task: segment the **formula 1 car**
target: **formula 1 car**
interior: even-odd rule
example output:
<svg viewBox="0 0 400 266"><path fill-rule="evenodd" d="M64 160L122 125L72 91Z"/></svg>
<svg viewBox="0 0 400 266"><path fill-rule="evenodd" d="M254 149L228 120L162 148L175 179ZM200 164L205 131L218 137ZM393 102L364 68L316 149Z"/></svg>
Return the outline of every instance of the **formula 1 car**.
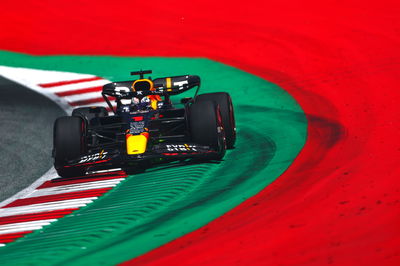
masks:
<svg viewBox="0 0 400 266"><path fill-rule="evenodd" d="M148 166L155 163L194 158L200 158L204 160L220 160L224 157L226 149L234 148L236 137L234 113L231 97L225 92L210 93L197 95L200 87L200 77L195 75L186 75L152 79L144 78L144 74L151 74L151 70L131 72L131 75L140 75L140 79L109 83L103 86L102 95L109 107L83 107L74 109L71 116L60 117L55 121L53 154L55 168L61 177L81 176L87 173L116 168L123 169ZM194 97L187 97L180 100L182 107L178 108L174 106L170 97L184 92L192 88L196 88ZM110 102L115 100L116 104L115 109Z"/></svg>

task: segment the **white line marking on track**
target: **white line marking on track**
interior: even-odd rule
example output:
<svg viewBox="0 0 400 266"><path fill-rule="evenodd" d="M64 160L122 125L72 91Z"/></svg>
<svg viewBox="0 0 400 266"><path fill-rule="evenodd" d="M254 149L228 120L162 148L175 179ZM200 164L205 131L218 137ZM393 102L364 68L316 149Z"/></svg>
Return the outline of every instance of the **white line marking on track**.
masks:
<svg viewBox="0 0 400 266"><path fill-rule="evenodd" d="M45 225L41 226L27 226L23 228L19 229L20 228L14 229L12 229L6 230L0 233L2 234L6 234L22 232L27 231L32 231L40 229ZM49 224L44 224L47 225Z"/></svg>
<svg viewBox="0 0 400 266"><path fill-rule="evenodd" d="M35 190L25 198L37 197L39 196L54 195L64 193L81 191L93 189L105 188L114 187L121 182L122 178L117 179L113 180L98 181L83 183L69 185L54 187L46 188Z"/></svg>
<svg viewBox="0 0 400 266"><path fill-rule="evenodd" d="M74 199L43 203L14 207L4 208L0 209L0 217L4 217L16 215L44 212L48 211L64 209L77 208L84 206L92 202L99 197L88 197L86 198Z"/></svg>
<svg viewBox="0 0 400 266"><path fill-rule="evenodd" d="M45 220L31 221L27 222L13 223L15 224L0 225L0 235L3 234L10 233L10 230L14 230L14 232L31 231L27 228L33 227L37 227L38 226L42 227L42 226L50 224L50 223L55 221L58 219L47 219Z"/></svg>

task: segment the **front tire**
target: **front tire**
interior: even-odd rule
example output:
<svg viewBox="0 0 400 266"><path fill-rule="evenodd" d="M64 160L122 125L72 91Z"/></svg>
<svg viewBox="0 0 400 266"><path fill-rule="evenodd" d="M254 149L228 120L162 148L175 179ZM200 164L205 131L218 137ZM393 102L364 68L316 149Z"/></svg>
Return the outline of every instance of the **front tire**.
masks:
<svg viewBox="0 0 400 266"><path fill-rule="evenodd" d="M223 126L225 131L227 148L230 149L234 148L234 145L236 141L236 127L233 107L232 100L229 94L225 92L219 92L215 93L210 93L198 95L195 100L195 102L208 101L214 101L220 108Z"/></svg>
<svg viewBox="0 0 400 266"><path fill-rule="evenodd" d="M223 130L222 124L222 120L220 112L219 107L215 102L209 101L200 101L202 102L197 102L191 105L189 109L189 123L192 140L196 143L202 145L211 147L217 151L217 153L211 153L208 157L209 159L220 160L224 157L226 151L225 134Z"/></svg>
<svg viewBox="0 0 400 266"><path fill-rule="evenodd" d="M76 159L83 155L86 151L85 135L86 127L84 120L80 117L73 116L69 117L61 117L56 120L54 126L54 155L55 161L54 165L56 169L58 174L62 177L67 177L83 175L85 172L83 168L70 167L72 168L65 167L69 160Z"/></svg>

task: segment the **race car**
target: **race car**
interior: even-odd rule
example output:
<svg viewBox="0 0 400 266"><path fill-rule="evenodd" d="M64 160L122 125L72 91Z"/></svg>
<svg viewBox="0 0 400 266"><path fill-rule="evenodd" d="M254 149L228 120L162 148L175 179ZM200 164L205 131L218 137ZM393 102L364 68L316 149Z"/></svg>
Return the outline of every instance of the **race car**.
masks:
<svg viewBox="0 0 400 266"><path fill-rule="evenodd" d="M152 74L151 70L132 71L130 75L139 75L139 79L109 83L103 86L102 95L109 108L95 106L77 108L73 110L72 115L58 118L54 125L54 143L53 148L54 166L59 176L64 177L81 176L87 173L117 168L125 169L136 168L145 168L156 163L197 158L204 160L222 160L226 150L233 148L236 140L236 130L233 106L230 95L225 92L208 93L198 95L200 84L200 77L196 75L187 75L167 77L154 79L144 77L145 74ZM183 98L175 105L170 97L182 93L196 87L194 96ZM112 106L111 101L116 101L116 107Z"/></svg>

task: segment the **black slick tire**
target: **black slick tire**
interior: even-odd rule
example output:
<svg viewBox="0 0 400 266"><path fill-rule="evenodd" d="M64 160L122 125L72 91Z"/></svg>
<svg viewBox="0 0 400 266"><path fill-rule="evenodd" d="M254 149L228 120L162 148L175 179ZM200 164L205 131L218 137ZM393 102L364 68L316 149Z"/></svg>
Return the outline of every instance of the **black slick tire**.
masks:
<svg viewBox="0 0 400 266"><path fill-rule="evenodd" d="M53 137L54 155L55 161L54 165L56 169L58 174L62 177L80 176L85 173L84 169L79 167L65 167L68 161L74 159L78 158L84 154L86 149L85 140L85 130L86 126L84 121L81 117L71 116L64 116L66 117L61 117L56 120L54 126L54 139Z"/></svg>
<svg viewBox="0 0 400 266"><path fill-rule="evenodd" d="M215 102L211 101L200 101L202 102L197 102L191 105L189 109L189 123L191 135L193 142L206 146L210 146L218 152L212 153L206 158L216 160L220 160L224 157L226 150L225 136L222 125L222 121L220 112L219 107Z"/></svg>
<svg viewBox="0 0 400 266"><path fill-rule="evenodd" d="M197 96L195 102L209 101L213 101L219 105L221 113L222 121L225 133L226 139L227 148L231 150L234 146L236 141L236 127L233 107L232 100L229 94L225 92L218 92L216 93L212 93L202 94Z"/></svg>

